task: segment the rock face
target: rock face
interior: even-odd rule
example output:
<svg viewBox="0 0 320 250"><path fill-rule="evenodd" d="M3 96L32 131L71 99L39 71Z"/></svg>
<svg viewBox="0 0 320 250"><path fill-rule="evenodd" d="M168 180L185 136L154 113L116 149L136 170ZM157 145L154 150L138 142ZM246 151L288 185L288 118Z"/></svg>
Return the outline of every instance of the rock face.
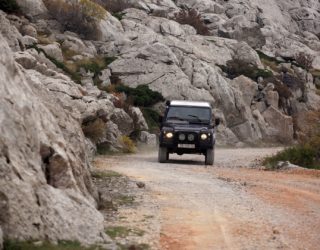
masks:
<svg viewBox="0 0 320 250"><path fill-rule="evenodd" d="M35 76L26 79L22 69L15 64L12 53L2 35L0 35L0 48L2 52L0 67L1 79L0 94L1 98L0 127L1 136L0 145L0 205L0 221L5 238L11 238L25 240L32 238L51 240L55 241L59 239L76 240L88 244L103 241L103 216L95 209L95 200L96 192L90 178L89 165L84 146L84 137L78 121L59 104L59 100L49 93L41 82L35 81Z"/></svg>
<svg viewBox="0 0 320 250"><path fill-rule="evenodd" d="M120 21L109 13L98 25L100 39L96 41L84 41L76 34L62 29L62 25L49 16L42 0L17 0L26 17L5 14L0 10L0 134L0 245L2 233L4 238L22 239L75 240L88 244L109 240L103 234L103 218L95 207L97 194L90 178L90 160L97 149L97 144L107 145L111 151L121 150L120 138L140 131L140 141L153 146L156 142L156 137L146 131L148 126L139 107L121 108L118 98L101 90L118 81L133 88L143 84L160 93L167 99L201 100L210 102L214 108L214 114L223 122L217 129L217 141L222 144L243 145L242 143L278 142L291 143L293 138L293 121L291 115L295 111L297 127L303 125L303 114L320 106L320 97L315 92L320 80L292 62L298 52L313 55L312 68L320 70L320 2L313 0L293 0L288 3L284 1L242 0L217 1L205 0L146 0L134 1L135 8L126 9ZM283 78L293 72L304 85L292 87L292 93L286 92L291 82L279 85L251 76L231 77L225 69L234 61L261 71L268 70ZM111 59L112 63L105 67L98 75L86 69L97 65L81 68L80 73L82 85L74 83L68 74L54 64L52 59L68 65L85 63L96 57ZM196 29L188 25L182 25L169 18L185 7L196 9L210 32L210 36L198 35ZM101 125L83 135L82 128L91 124ZM279 66L284 67L288 73L278 74ZM100 89L93 84L101 80ZM41 50L31 49L30 45L35 45ZM264 58L258 51L265 53ZM267 58L274 60L266 63Z"/></svg>
<svg viewBox="0 0 320 250"><path fill-rule="evenodd" d="M3 248L3 233L1 227L0 228L0 250L4 249Z"/></svg>

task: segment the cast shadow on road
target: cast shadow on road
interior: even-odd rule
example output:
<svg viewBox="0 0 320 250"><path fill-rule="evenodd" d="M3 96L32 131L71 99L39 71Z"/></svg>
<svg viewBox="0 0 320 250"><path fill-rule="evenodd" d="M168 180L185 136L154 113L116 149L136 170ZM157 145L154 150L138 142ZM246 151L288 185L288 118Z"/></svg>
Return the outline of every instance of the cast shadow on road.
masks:
<svg viewBox="0 0 320 250"><path fill-rule="evenodd" d="M168 164L186 165L188 166L192 165L201 166L205 166L204 161L199 160L181 159L169 159L166 163L160 164L163 165L165 167L171 167L165 164ZM145 159L145 161L154 163L158 163L158 159L153 157L149 157Z"/></svg>

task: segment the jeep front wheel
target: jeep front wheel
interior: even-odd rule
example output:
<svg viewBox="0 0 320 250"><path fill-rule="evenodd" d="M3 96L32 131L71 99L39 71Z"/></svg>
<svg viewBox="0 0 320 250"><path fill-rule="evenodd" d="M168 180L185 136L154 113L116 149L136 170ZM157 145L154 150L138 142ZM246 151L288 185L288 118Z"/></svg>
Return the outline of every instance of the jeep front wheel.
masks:
<svg viewBox="0 0 320 250"><path fill-rule="evenodd" d="M169 157L168 151L166 147L159 147L158 156L158 161L161 163L163 163L167 161Z"/></svg>
<svg viewBox="0 0 320 250"><path fill-rule="evenodd" d="M205 164L208 165L213 165L214 161L214 148L212 149L207 149L206 151L205 160Z"/></svg>

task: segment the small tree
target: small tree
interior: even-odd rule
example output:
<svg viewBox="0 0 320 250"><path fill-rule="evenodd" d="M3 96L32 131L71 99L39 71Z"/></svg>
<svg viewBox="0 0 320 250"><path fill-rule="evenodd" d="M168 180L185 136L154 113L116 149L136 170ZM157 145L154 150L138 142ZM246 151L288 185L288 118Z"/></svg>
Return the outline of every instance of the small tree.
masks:
<svg viewBox="0 0 320 250"><path fill-rule="evenodd" d="M197 33L201 35L209 35L210 33L208 28L204 23L201 18L201 15L194 9L186 9L188 10L183 9L176 13L173 19L177 22L181 24L186 24L192 26L196 29Z"/></svg>

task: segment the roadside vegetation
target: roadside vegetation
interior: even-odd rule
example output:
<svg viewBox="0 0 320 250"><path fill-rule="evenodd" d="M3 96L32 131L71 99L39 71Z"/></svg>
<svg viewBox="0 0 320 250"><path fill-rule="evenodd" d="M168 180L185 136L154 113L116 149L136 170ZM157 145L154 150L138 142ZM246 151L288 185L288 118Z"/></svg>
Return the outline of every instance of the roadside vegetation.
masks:
<svg viewBox="0 0 320 250"><path fill-rule="evenodd" d="M107 89L108 92L111 93L118 98L114 103L115 107L127 109L131 105L136 106L140 108L148 125L151 132L155 132L159 127L159 118L160 114L151 107L157 103L165 100L163 96L159 92L151 90L148 85L139 85L138 87L134 88L129 87L122 84L119 79L115 84L111 84Z"/></svg>
<svg viewBox="0 0 320 250"><path fill-rule="evenodd" d="M124 14L124 10L129 8L133 8L135 5L134 3L128 0L95 0L93 1L100 5L109 12L115 17L120 20L121 20Z"/></svg>
<svg viewBox="0 0 320 250"><path fill-rule="evenodd" d="M173 19L175 21L181 24L186 24L191 26L194 27L197 32L197 34L202 35L210 35L209 29L208 28L203 21L201 17L201 15L197 10L193 9L183 9L178 12L175 15Z"/></svg>
<svg viewBox="0 0 320 250"><path fill-rule="evenodd" d="M4 12L18 14L20 13L20 8L17 3L16 0L1 0L0 3L0 10L3 10Z"/></svg>
<svg viewBox="0 0 320 250"><path fill-rule="evenodd" d="M101 6L90 0L71 1L55 0L43 0L49 12L59 23L63 25L64 29L70 31L75 32L87 39L96 39L100 36L98 27L99 23L107 14L106 10Z"/></svg>
<svg viewBox="0 0 320 250"><path fill-rule="evenodd" d="M35 242L29 241L15 241L12 240L8 241L4 241L4 244L3 249L6 250L101 250L104 248L94 245L95 246L86 247L82 246L79 242L69 241L59 241L58 244L54 244L47 242L43 242L39 241Z"/></svg>
<svg viewBox="0 0 320 250"><path fill-rule="evenodd" d="M279 161L288 161L293 164L298 165L302 167L309 168L320 169L320 111L312 111L307 114L305 122L306 124L305 131L300 137L297 145L287 148L273 156L266 158L263 163L267 168L271 169L275 169Z"/></svg>

